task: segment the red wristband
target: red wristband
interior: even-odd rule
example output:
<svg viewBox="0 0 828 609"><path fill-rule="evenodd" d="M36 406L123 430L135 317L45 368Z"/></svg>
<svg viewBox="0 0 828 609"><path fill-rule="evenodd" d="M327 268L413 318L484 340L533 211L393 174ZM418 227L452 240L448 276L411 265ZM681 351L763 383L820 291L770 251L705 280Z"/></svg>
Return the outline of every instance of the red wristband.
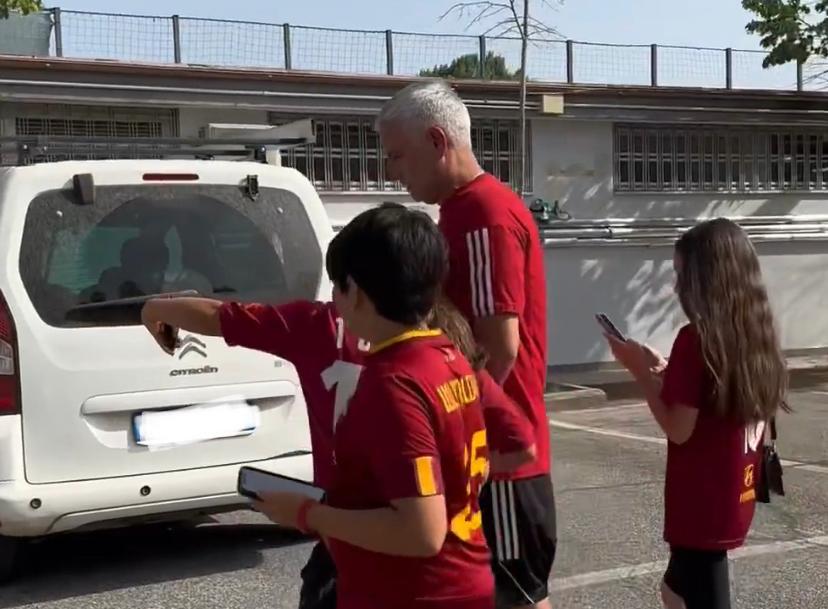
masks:
<svg viewBox="0 0 828 609"><path fill-rule="evenodd" d="M297 513L297 529L301 532L307 535L312 534L307 521L308 515L311 508L318 504L317 502L311 499L306 499L300 506Z"/></svg>

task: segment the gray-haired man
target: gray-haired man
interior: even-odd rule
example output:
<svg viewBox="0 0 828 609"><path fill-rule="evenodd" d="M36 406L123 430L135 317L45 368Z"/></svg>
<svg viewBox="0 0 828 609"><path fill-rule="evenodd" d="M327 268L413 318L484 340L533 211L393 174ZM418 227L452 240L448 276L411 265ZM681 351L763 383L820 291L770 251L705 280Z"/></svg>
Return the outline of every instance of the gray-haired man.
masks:
<svg viewBox="0 0 828 609"><path fill-rule="evenodd" d="M382 110L376 123L386 155L389 176L401 181L415 200L440 205L440 226L449 246L450 274L444 290L473 325L476 337L489 354L488 370L526 415L534 429L538 458L514 472L494 477L481 494L482 524L492 553L499 608L548 607L548 580L555 555L557 541L554 496L550 474L549 434L544 401L546 378L546 292L543 256L537 225L524 203L509 187L482 170L471 148L470 114L464 103L448 85L440 81L427 81L408 86L393 97Z"/></svg>

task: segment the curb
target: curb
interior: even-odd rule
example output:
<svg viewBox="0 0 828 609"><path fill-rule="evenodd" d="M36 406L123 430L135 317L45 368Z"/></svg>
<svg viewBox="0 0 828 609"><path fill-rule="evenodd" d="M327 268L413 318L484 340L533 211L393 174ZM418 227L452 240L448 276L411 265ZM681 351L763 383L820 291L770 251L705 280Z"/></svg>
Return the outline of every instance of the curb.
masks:
<svg viewBox="0 0 828 609"><path fill-rule="evenodd" d="M546 409L548 412L599 407L607 402L606 392L600 388L557 382L549 382L545 396Z"/></svg>
<svg viewBox="0 0 828 609"><path fill-rule="evenodd" d="M597 369L574 372L550 371L550 376L567 380L548 384L563 388L547 392L547 410L551 401L557 402L562 399L566 404L566 396L571 393L574 399L578 392L566 391L570 388L598 391L603 395L603 401L638 398L643 399L640 391L630 375L625 370L618 368ZM828 383L828 356L819 355L791 356L787 357L790 389L801 389ZM593 408L599 404L593 404Z"/></svg>

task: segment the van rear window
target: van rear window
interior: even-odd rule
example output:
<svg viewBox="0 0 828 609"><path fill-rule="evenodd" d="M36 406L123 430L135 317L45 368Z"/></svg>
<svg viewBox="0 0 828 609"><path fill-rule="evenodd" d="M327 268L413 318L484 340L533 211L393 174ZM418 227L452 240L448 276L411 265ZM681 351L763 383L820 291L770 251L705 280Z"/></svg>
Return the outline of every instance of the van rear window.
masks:
<svg viewBox="0 0 828 609"><path fill-rule="evenodd" d="M233 186L156 184L133 186L97 186L95 204L85 206L76 200L73 190L49 191L38 196L28 207L20 255L20 274L30 299L42 320L55 327L138 324L134 309L112 309L98 315L87 305L151 295L196 290L199 295L226 300L277 302L298 298L315 298L321 278L322 253L301 200L288 190L261 188L256 200L247 197L241 189ZM79 310L87 309L90 314L78 315Z"/></svg>

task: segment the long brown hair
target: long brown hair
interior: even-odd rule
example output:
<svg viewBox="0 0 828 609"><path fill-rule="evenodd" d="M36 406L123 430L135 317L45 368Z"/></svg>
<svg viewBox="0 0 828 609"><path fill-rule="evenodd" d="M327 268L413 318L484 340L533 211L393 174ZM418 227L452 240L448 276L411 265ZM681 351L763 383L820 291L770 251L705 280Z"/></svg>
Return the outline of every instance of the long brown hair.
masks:
<svg viewBox="0 0 828 609"><path fill-rule="evenodd" d="M440 296L437 301L428 320L429 327L442 330L469 362L475 371L481 370L487 362L487 355L477 342L469 324L460 311L444 296Z"/></svg>
<svg viewBox="0 0 828 609"><path fill-rule="evenodd" d="M756 252L746 233L735 222L721 218L700 223L682 235L675 244L678 266L676 289L684 312L695 327L700 339L702 353L712 384L717 413L747 424L771 418L780 407L789 412L786 398L788 379L786 361L781 348Z"/></svg>

